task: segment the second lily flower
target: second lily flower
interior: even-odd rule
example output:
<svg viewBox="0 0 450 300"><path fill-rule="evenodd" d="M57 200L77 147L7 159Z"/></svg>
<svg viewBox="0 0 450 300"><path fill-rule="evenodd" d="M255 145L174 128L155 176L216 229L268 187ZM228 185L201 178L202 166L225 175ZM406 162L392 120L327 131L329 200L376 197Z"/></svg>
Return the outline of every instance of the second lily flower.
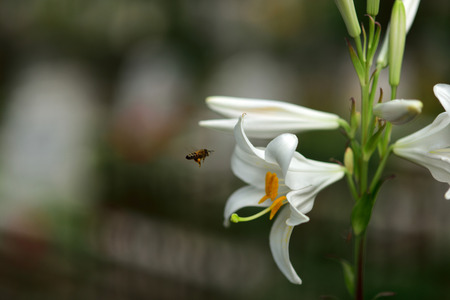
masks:
<svg viewBox="0 0 450 300"><path fill-rule="evenodd" d="M243 113L247 113L246 122L246 133L249 137L260 138L272 138L277 136L282 133L294 133L313 130L336 129L345 121L338 116L334 114L319 111L300 106L293 104L280 101L257 99L239 98L216 96L206 98L206 104L214 111L226 117L227 119L206 120L198 122L200 126L225 131L232 132L235 125L238 119Z"/></svg>

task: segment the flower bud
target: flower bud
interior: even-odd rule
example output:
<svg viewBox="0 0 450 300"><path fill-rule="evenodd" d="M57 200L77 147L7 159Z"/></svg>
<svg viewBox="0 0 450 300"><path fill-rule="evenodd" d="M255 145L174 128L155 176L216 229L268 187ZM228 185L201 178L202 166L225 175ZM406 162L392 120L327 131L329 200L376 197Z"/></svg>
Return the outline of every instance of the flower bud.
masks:
<svg viewBox="0 0 450 300"><path fill-rule="evenodd" d="M353 174L354 166L354 155L352 149L349 147L347 147L347 148L344 155L344 165L350 174Z"/></svg>
<svg viewBox="0 0 450 300"><path fill-rule="evenodd" d="M380 0L367 0L367 9L366 7L367 14L371 15L372 16L376 16L378 14L379 10L379 8Z"/></svg>
<svg viewBox="0 0 450 300"><path fill-rule="evenodd" d="M335 0L335 2L342 16L347 28L347 30L350 36L354 38L360 35L361 31L361 30L354 6L353 0Z"/></svg>
<svg viewBox="0 0 450 300"><path fill-rule="evenodd" d="M391 122L392 124L399 125L409 122L421 113L423 105L421 101L417 100L403 100L397 99L384 103L380 103L375 105L373 111L376 116L387 121Z"/></svg>
<svg viewBox="0 0 450 300"><path fill-rule="evenodd" d="M388 57L390 66L389 71L389 82L391 86L398 86L400 81L400 76L406 37L406 17L405 8L401 0L396 0L393 7L392 12L390 24L389 40Z"/></svg>

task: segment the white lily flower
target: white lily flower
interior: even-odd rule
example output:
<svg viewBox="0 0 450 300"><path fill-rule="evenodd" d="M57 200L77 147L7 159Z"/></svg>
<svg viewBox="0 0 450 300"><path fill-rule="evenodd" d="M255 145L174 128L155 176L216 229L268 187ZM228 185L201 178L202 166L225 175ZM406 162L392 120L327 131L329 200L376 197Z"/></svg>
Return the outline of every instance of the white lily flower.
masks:
<svg viewBox="0 0 450 300"><path fill-rule="evenodd" d="M402 157L412 161L429 169L432 175L436 180L450 184L450 85L446 84L438 84L434 86L434 92L447 112L439 114L435 120L431 124L416 132L397 141L394 145L394 153ZM445 195L445 198L450 200L450 188Z"/></svg>
<svg viewBox="0 0 450 300"><path fill-rule="evenodd" d="M301 280L293 268L289 258L289 244L290 236L294 226L307 222L309 218L305 215L312 209L316 195L319 191L343 177L345 168L337 164L320 162L307 159L295 151L298 141L296 136L288 133L280 135L271 141L265 149L256 148L252 145L244 131L243 118L241 117L235 127L234 134L236 141L235 151L232 156L231 165L234 174L248 184L234 192L227 201L224 212L224 224L228 227L230 218L234 222L249 221L270 212L270 220L281 209L272 227L270 234L270 247L276 264L289 281L296 284L301 284ZM265 208L259 213L250 217L240 217L234 213L241 208L251 206Z"/></svg>
<svg viewBox="0 0 450 300"><path fill-rule="evenodd" d="M423 105L421 101L417 100L412 100L396 99L383 103L379 103L375 105L373 109L373 113L378 117L385 120L397 125L405 124L413 119L421 113Z"/></svg>
<svg viewBox="0 0 450 300"><path fill-rule="evenodd" d="M307 108L293 104L280 101L270 100L256 99L215 96L206 98L206 103L210 109L226 117L227 119L204 120L199 122L199 126L225 131L232 132L239 118L243 113L247 114L245 125L246 132L249 137L262 138L272 138L286 132L293 133L311 130L315 130L334 129L338 128L341 120L337 115Z"/></svg>
<svg viewBox="0 0 450 300"><path fill-rule="evenodd" d="M412 25L416 15L420 1L421 0L402 0L405 8L406 20L406 33L408 33ZM383 68L387 66L388 60L388 50L390 25L386 31L386 32L382 47L379 53L377 60L377 64L382 66Z"/></svg>

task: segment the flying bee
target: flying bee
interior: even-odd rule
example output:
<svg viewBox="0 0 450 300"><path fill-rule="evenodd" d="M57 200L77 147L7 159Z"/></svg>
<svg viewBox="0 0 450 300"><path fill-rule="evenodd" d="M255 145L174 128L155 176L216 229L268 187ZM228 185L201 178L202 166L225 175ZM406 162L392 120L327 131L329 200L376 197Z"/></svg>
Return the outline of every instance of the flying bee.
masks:
<svg viewBox="0 0 450 300"><path fill-rule="evenodd" d="M186 155L186 159L189 160L193 160L199 164L199 167L201 167L201 161L204 161L207 156L212 152L215 152L212 150L205 149L202 149L195 151Z"/></svg>

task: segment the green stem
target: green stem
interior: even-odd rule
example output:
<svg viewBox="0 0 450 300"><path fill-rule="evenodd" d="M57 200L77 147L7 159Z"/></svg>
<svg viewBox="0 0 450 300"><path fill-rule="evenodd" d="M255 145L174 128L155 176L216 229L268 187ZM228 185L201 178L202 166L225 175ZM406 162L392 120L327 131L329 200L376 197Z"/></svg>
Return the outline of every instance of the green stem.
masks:
<svg viewBox="0 0 450 300"><path fill-rule="evenodd" d="M365 56L363 52L362 45L360 37L356 37L354 38L357 51L357 52L359 59L361 62L362 64L365 60Z"/></svg>

